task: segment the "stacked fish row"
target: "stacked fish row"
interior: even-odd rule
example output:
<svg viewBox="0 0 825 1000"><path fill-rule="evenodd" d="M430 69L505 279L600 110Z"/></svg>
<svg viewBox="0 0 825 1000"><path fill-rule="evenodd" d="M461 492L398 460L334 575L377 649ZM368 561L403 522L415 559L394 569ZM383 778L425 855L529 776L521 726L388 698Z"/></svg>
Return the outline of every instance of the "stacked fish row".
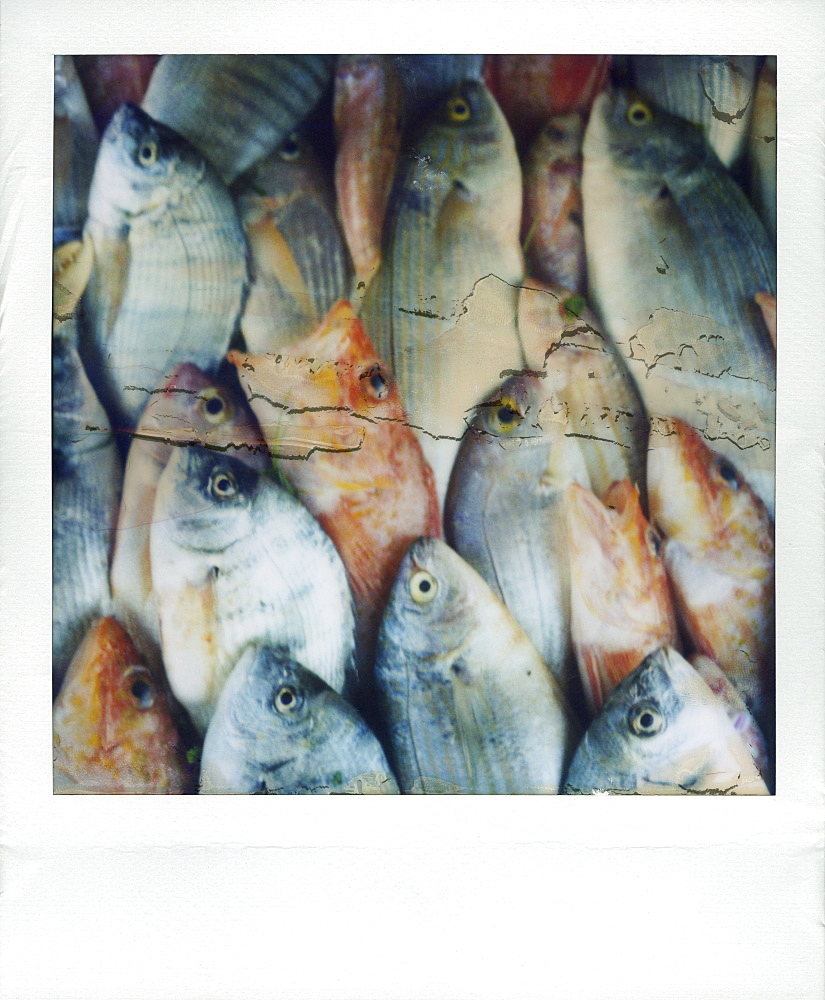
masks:
<svg viewBox="0 0 825 1000"><path fill-rule="evenodd" d="M170 56L61 58L56 62L54 370L54 679L55 789L109 792L718 792L764 795L772 785L774 689L773 550L775 278L771 154L775 148L775 61L747 57Z"/></svg>

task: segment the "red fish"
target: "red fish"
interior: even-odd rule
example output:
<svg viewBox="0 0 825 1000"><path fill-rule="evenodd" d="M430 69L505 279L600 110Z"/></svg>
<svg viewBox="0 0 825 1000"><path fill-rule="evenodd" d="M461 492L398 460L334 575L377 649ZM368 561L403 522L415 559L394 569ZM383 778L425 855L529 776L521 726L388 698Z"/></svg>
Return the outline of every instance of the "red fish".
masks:
<svg viewBox="0 0 825 1000"><path fill-rule="evenodd" d="M97 127L102 135L113 114L122 103L129 101L136 104L140 104L148 86L153 70L161 56L155 55L87 55L74 57L75 64Z"/></svg>

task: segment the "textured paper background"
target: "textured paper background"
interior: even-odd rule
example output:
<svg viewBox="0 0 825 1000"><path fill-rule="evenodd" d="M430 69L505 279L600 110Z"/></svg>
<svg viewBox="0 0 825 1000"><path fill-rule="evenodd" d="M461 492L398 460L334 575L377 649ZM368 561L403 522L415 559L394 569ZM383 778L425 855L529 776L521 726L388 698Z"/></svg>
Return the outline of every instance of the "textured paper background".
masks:
<svg viewBox="0 0 825 1000"><path fill-rule="evenodd" d="M823 941L823 666L823 443L825 432L823 109L825 105L825 17L820 2L456 2L225 3L212 0L167 3L3 0L0 51L0 169L2 173L0 251L0 609L0 996L12 998L175 998L533 998L821 998L825 992ZM777 508L778 636L778 794L774 799L495 798L355 799L52 797L50 748L50 283L52 55L57 52L271 51L365 51L777 52L779 57L779 414Z"/></svg>

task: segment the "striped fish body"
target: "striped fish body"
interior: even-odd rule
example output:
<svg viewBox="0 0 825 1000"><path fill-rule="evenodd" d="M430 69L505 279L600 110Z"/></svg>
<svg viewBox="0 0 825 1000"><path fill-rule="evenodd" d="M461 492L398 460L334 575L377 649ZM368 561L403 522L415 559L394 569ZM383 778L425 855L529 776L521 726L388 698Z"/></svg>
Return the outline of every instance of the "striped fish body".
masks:
<svg viewBox="0 0 825 1000"><path fill-rule="evenodd" d="M201 732L205 731L226 678L244 647L252 641L273 642L340 692L343 688L352 662L354 621L345 569L330 540L306 509L272 480L232 458L217 456L194 446L175 450L159 482L150 539L152 582L158 600L162 654L172 690Z"/></svg>
<svg viewBox="0 0 825 1000"><path fill-rule="evenodd" d="M250 247L252 282L240 325L247 348L254 352L272 352L311 333L333 304L347 293L352 276L344 238L337 220L332 179L308 143L295 133L235 183L234 189L237 208Z"/></svg>
<svg viewBox="0 0 825 1000"><path fill-rule="evenodd" d="M334 65L334 56L323 55L164 55L156 66L143 101L143 110L189 140L209 161L227 184L281 144L293 129L310 114L330 81Z"/></svg>
<svg viewBox="0 0 825 1000"><path fill-rule="evenodd" d="M376 673L391 763L403 792L556 793L575 733L559 688L531 642L480 577L443 542L423 538L413 544L406 555L383 620L379 640Z"/></svg>
<svg viewBox="0 0 825 1000"><path fill-rule="evenodd" d="M80 237L87 213L88 199L98 148L99 138L72 56L55 56L54 83L54 196L53 237L55 247Z"/></svg>
<svg viewBox="0 0 825 1000"><path fill-rule="evenodd" d="M622 92L599 95L585 135L583 187L587 257L591 296L606 328L627 361L651 418L675 416L689 422L720 450L740 463L758 493L772 509L775 435L775 355L753 295L759 291L775 292L775 252L746 198L692 125L661 113Z"/></svg>
<svg viewBox="0 0 825 1000"><path fill-rule="evenodd" d="M200 154L166 127L155 122L134 105L126 104L114 116L103 138L93 180L86 231L95 246L95 266L83 305L88 328L83 359L107 409L123 426L134 429L150 392L168 378L176 365L187 361L212 374L219 367L238 322L247 278L246 245L230 195Z"/></svg>

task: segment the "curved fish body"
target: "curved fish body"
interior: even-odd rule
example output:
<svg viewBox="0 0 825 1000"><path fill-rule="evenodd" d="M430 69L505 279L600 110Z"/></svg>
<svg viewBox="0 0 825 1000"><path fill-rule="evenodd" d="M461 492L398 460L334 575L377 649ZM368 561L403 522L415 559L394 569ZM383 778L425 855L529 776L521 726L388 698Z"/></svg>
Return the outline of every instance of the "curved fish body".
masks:
<svg viewBox="0 0 825 1000"><path fill-rule="evenodd" d="M355 266L356 293L361 295L380 265L383 225L401 146L403 107L403 88L399 71L392 57L383 55L339 56L335 77L334 116L336 137L335 186L346 240Z"/></svg>
<svg viewBox="0 0 825 1000"><path fill-rule="evenodd" d="M227 185L261 158L269 155L311 113L331 79L335 57L328 55L246 55L164 55L156 66L143 101L145 111L189 140L209 160Z"/></svg>
<svg viewBox="0 0 825 1000"><path fill-rule="evenodd" d="M577 732L560 689L530 640L479 575L444 543L434 539L420 539L411 546L403 561L380 629L376 673L390 759L403 792L556 793Z"/></svg>
<svg viewBox="0 0 825 1000"><path fill-rule="evenodd" d="M754 297L759 290L775 294L775 250L749 203L695 127L621 91L600 94L593 108L584 141L583 191L588 274L594 303L608 331L623 352L651 417L675 416L692 424L707 440L741 465L761 498L773 508L776 361Z"/></svg>
<svg viewBox="0 0 825 1000"><path fill-rule="evenodd" d="M87 214L88 198L98 149L99 137L72 57L56 55L54 71L54 196L53 237L55 247L80 237Z"/></svg>
<svg viewBox="0 0 825 1000"><path fill-rule="evenodd" d="M412 541L421 535L441 536L441 526L432 473L406 417L395 382L347 302L338 302L313 334L291 346L289 356L229 354L282 473L334 543L346 567L355 603L358 631L359 667L363 669L362 681L368 682L379 621L403 556ZM296 438L305 451L295 451Z"/></svg>
<svg viewBox="0 0 825 1000"><path fill-rule="evenodd" d="M502 369L522 367L522 357L515 330L516 288L524 270L518 236L521 211L521 174L512 137L498 106L482 83L470 82L459 87L430 113L419 132L409 140L391 201L381 270L368 288L361 315L368 333L393 369L410 422L421 429L422 445L444 434L459 438L463 428L462 412L481 400L500 380ZM426 451L443 497L454 451L444 463Z"/></svg>
<svg viewBox="0 0 825 1000"><path fill-rule="evenodd" d="M586 288L586 258L584 242L581 186L584 121L580 113L570 112L549 119L527 153L524 164L524 200L521 235L528 271L532 276L546 283L559 285L573 292L584 292Z"/></svg>
<svg viewBox="0 0 825 1000"><path fill-rule="evenodd" d="M650 518L665 536L664 559L672 585L680 622L695 651L713 659L728 675L761 725L771 714L774 679L774 558L773 525L766 509L739 470L723 455L713 452L692 428L676 419L667 425L667 432L657 436L649 454Z"/></svg>
<svg viewBox="0 0 825 1000"><path fill-rule="evenodd" d="M776 241L777 225L777 101L776 56L767 56L759 74L755 93L752 125L748 148L749 172L749 191L751 199L770 238Z"/></svg>
<svg viewBox="0 0 825 1000"><path fill-rule="evenodd" d="M579 484L570 485L567 492L566 516L570 574L571 635L591 718L599 712L610 692L652 652L663 645L678 647L678 629L662 553L662 540L645 519L637 491L628 480L621 480L607 492L604 503Z"/></svg>
<svg viewBox="0 0 825 1000"><path fill-rule="evenodd" d="M123 492L119 510L110 575L111 588L117 614L144 655L157 662L160 639L157 605L151 579L150 538L158 481L174 449L198 444L217 454L228 454L261 473L270 467L269 453L253 414L237 392L218 384L194 365L184 363L175 370L161 392L152 395L133 434L124 473Z"/></svg>
<svg viewBox="0 0 825 1000"><path fill-rule="evenodd" d="M702 128L709 144L725 167L732 168L745 152L754 110L759 58L755 56L675 56L646 55L629 57L630 84L642 95L670 114L685 119Z"/></svg>
<svg viewBox="0 0 825 1000"><path fill-rule="evenodd" d="M195 791L195 773L186 756L187 748L174 722L174 706L164 683L158 681L143 663L117 619L109 617L93 622L75 654L53 708L54 756L54 791L67 793L178 794Z"/></svg>
<svg viewBox="0 0 825 1000"><path fill-rule="evenodd" d="M295 133L234 184L235 200L250 249L252 281L240 325L248 350L256 352L273 352L311 333L333 304L348 292L351 270L344 238L337 220L332 178L306 140Z"/></svg>
<svg viewBox="0 0 825 1000"><path fill-rule="evenodd" d="M570 600L565 515L565 489L571 482L589 483L586 464L577 440L565 435L564 425L541 413L546 397L544 382L535 376L524 375L511 378L480 409L458 452L447 495L444 517L445 536L450 545L485 581L525 631L573 704L581 701L580 685L570 642Z"/></svg>
<svg viewBox="0 0 825 1000"><path fill-rule="evenodd" d="M205 731L225 681L245 645L256 640L281 645L296 659L341 692L353 657L353 616L345 569L332 543L309 512L271 478L256 472L240 461L195 447L174 450L158 483L150 541L152 584L158 600L162 654L172 690L201 732Z"/></svg>
<svg viewBox="0 0 825 1000"><path fill-rule="evenodd" d="M356 710L321 679L295 662L280 648L252 644L245 649L226 682L205 737L201 760L200 793L343 794L397 794L398 788L380 744Z"/></svg>
<svg viewBox="0 0 825 1000"><path fill-rule="evenodd" d="M484 56L468 54L450 54L446 55L395 55L391 57L401 78L404 95L404 114L407 121L417 121L421 115L430 111L433 105L442 100L454 89L466 81L481 81Z"/></svg>
<svg viewBox="0 0 825 1000"><path fill-rule="evenodd" d="M177 364L188 361L211 373L218 369L238 322L247 279L246 246L238 218L228 192L200 154L183 139L131 104L124 104L114 116L102 140L91 191L86 231L95 246L95 266L83 306L89 326L84 361L108 411L128 428L134 428L150 393L166 379Z"/></svg>
<svg viewBox="0 0 825 1000"><path fill-rule="evenodd" d="M122 103L129 101L139 104L144 96L154 68L160 57L156 55L87 55L75 57L76 68L84 89L94 120L102 134L115 112Z"/></svg>
<svg viewBox="0 0 825 1000"><path fill-rule="evenodd" d="M563 786L567 794L606 792L648 794L709 794L764 795L769 793L744 740L728 716L725 705L718 699L692 666L675 651L665 647L651 654L612 691L599 715L592 722L577 749Z"/></svg>
<svg viewBox="0 0 825 1000"><path fill-rule="evenodd" d="M110 598L108 575L111 545L121 487L122 467L107 417L87 377L78 353L75 310L91 270L91 244L77 242L63 246L55 255L54 279L53 392L53 635L53 678L55 693L92 619L106 612Z"/></svg>

